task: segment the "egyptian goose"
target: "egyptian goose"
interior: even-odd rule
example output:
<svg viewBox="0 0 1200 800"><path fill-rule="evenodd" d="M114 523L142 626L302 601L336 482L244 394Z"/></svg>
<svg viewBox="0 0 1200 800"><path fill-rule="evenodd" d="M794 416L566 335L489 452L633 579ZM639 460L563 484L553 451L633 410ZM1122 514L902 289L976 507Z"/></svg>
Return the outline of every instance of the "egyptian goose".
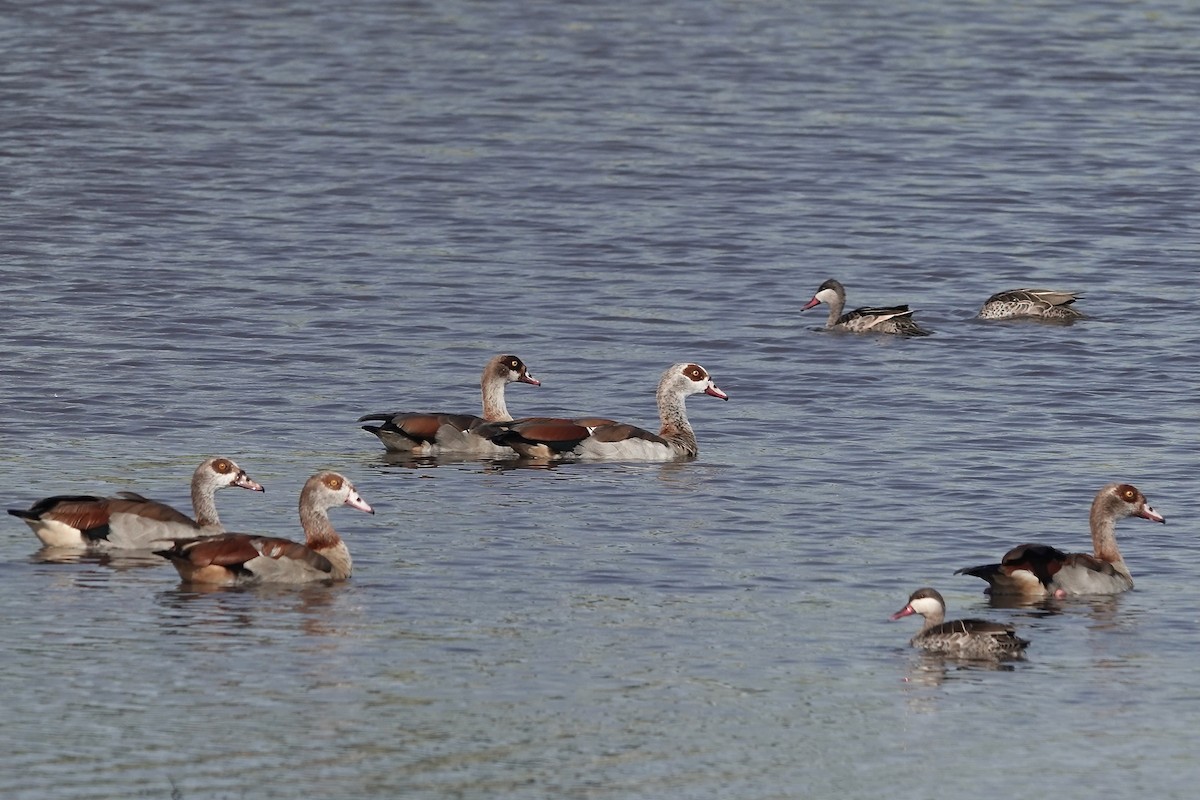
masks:
<svg viewBox="0 0 1200 800"><path fill-rule="evenodd" d="M843 285L836 280L830 279L822 283L812 298L800 311L805 311L825 302L829 307L829 316L825 327L830 330L859 333L880 333L913 336L929 335L931 331L921 328L912 317L915 312L906 305L890 307L863 307L843 314L846 295Z"/></svg>
<svg viewBox="0 0 1200 800"><path fill-rule="evenodd" d="M1133 587L1133 580L1117 546L1115 527L1119 520L1133 516L1165 524L1165 518L1149 506L1143 493L1132 485L1113 483L1101 488L1091 505L1090 522L1094 553L1066 553L1048 545L1024 544L1009 550L999 563L960 569L954 574L967 574L982 578L989 583L988 593L1032 597L1062 597L1070 595L1097 594L1105 595L1123 592Z"/></svg>
<svg viewBox="0 0 1200 800"><path fill-rule="evenodd" d="M541 459L636 460L660 461L695 458L699 452L696 437L686 415L685 400L689 395L701 393L727 400L727 394L717 387L706 370L695 363L676 363L663 372L656 393L661 425L658 435L644 429L605 418L591 417L570 419L554 418L532 418L483 426L481 432L490 434L493 442L510 447L522 456Z"/></svg>
<svg viewBox="0 0 1200 800"><path fill-rule="evenodd" d="M252 479L231 458L213 457L202 462L194 472L191 483L191 495L195 520L170 506L126 490L113 497L63 495L44 498L27 510L9 509L8 513L23 519L45 546L64 548L99 548L132 549L152 547L155 540L171 537L195 536L223 532L216 507L215 492L230 485L263 493L263 487Z"/></svg>
<svg viewBox="0 0 1200 800"><path fill-rule="evenodd" d="M1020 656L1030 642L1018 637L1013 626L979 619L964 619L945 622L945 601L937 590L926 587L914 591L909 597L906 605L890 617L894 621L916 613L924 618L923 628L910 640L911 645L928 652L968 658L989 659Z"/></svg>
<svg viewBox="0 0 1200 800"><path fill-rule="evenodd" d="M1080 297L1077 293L1040 289L1015 289L994 294L985 301L978 314L978 318L988 320L1025 319L1035 319L1052 320L1065 322L1083 318L1083 314L1071 305Z"/></svg>
<svg viewBox="0 0 1200 800"><path fill-rule="evenodd" d="M318 473L308 479L300 495L299 514L305 537L304 544L281 538L228 533L205 537L172 540L171 547L154 551L174 564L184 583L223 585L229 586L256 583L300 583L342 580L349 578L352 570L351 558L345 543L333 528L326 510L343 504L373 515L374 511L359 495L350 481L338 473L327 471Z"/></svg>
<svg viewBox="0 0 1200 800"><path fill-rule="evenodd" d="M358 421L382 421L381 425L362 425L363 429L379 437L387 450L425 456L454 452L498 456L511 455L512 451L474 433L472 429L486 422L507 421L512 419L505 402L505 390L508 383L517 382L540 386L540 381L531 376L522 360L513 355L505 354L493 357L484 368L481 376L482 418L473 415L411 412L386 413L363 415Z"/></svg>

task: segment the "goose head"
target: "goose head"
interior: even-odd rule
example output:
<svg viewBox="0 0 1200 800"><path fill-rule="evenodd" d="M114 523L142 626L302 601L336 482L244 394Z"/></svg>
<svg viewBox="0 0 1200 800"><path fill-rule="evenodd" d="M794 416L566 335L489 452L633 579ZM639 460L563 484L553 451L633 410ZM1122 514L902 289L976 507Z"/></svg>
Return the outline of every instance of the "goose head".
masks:
<svg viewBox="0 0 1200 800"><path fill-rule="evenodd" d="M310 477L301 492L300 505L302 515L306 512L315 510L323 512L328 509L343 505L351 507L369 514L374 514L374 510L359 494L352 483L344 476L334 471L324 471Z"/></svg>
<svg viewBox="0 0 1200 800"><path fill-rule="evenodd" d="M1143 493L1131 484L1117 484L1113 483L1100 490L1093 502L1093 514L1113 520L1125 517L1134 516L1160 523L1165 523L1165 518L1151 507Z"/></svg>
<svg viewBox="0 0 1200 800"><path fill-rule="evenodd" d="M488 382L489 378L498 380L503 383L519 382L537 386L541 385L540 381L529 374L527 367L519 357L509 354L503 354L495 357L488 363L484 373L484 382Z"/></svg>
<svg viewBox="0 0 1200 800"><path fill-rule="evenodd" d="M702 393L728 401L728 395L717 386L705 368L695 363L676 363L666 370L660 382L660 395L664 392L685 396Z"/></svg>
<svg viewBox="0 0 1200 800"><path fill-rule="evenodd" d="M197 468L194 474L194 482L200 485L211 486L214 490L230 486L234 486L258 492L265 492L263 486L249 477L247 473L232 460L224 457L215 457L204 460Z"/></svg>

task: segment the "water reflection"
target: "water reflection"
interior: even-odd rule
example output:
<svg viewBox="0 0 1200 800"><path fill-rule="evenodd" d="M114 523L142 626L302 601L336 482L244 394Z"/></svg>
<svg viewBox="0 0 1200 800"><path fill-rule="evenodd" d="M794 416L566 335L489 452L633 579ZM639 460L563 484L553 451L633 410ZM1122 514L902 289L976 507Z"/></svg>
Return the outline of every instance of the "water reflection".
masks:
<svg viewBox="0 0 1200 800"><path fill-rule="evenodd" d="M543 458L521 457L514 459L497 459L486 463L485 470L490 473L496 473L517 470L540 470L551 471L557 469L560 465L572 463Z"/></svg>
<svg viewBox="0 0 1200 800"><path fill-rule="evenodd" d="M690 460L656 461L619 461L539 458L522 456L506 457L476 457L460 454L426 455L420 456L399 452L385 452L373 455L364 463L367 467L386 471L390 468L409 470L429 469L446 466L456 466L460 467L478 465L484 473L493 473L520 470L534 470L583 469L600 467L642 471L648 468L657 469L661 478L670 479L695 468L695 462Z"/></svg>
<svg viewBox="0 0 1200 800"><path fill-rule="evenodd" d="M115 570L138 569L149 567L160 567L166 564L163 558L148 550L114 550L104 551L70 548L43 547L30 556L30 563L75 564L91 564L108 567Z"/></svg>
<svg viewBox="0 0 1200 800"><path fill-rule="evenodd" d="M939 711L944 692L938 691L949 681L967 681L980 682L988 673L1010 673L1016 670L1018 662L1026 661L1023 655L1003 660L961 658L948 655L918 651L912 655L902 681L902 689L907 707L916 712L927 713Z"/></svg>
<svg viewBox="0 0 1200 800"><path fill-rule="evenodd" d="M398 452L385 452L372 455L367 462L367 466L379 468L422 469L435 468L441 466L459 466L481 464L486 466L494 462L498 463L515 460L515 458L473 457L468 454L459 454L451 453L436 455L414 455L410 453Z"/></svg>
<svg viewBox="0 0 1200 800"><path fill-rule="evenodd" d="M1119 615L1123 595L1095 595L1054 598L1050 597L1029 599L1016 596L988 596L988 605L994 608L1022 610L1026 613L1017 616L1037 619L1072 613L1083 613L1092 620L1094 628L1103 630L1121 628L1130 624L1129 615Z"/></svg>
<svg viewBox="0 0 1200 800"><path fill-rule="evenodd" d="M442 467L477 467L485 473L524 469L553 469L565 462L555 460L519 457L481 457L464 454L416 455L400 452L386 452L378 454L374 454L366 461L365 466L384 472L394 469L407 470L418 470Z"/></svg>
<svg viewBox="0 0 1200 800"><path fill-rule="evenodd" d="M301 586L287 585L257 585L232 587L181 584L172 589L160 592L155 597L156 603L165 613L159 621L166 633L193 632L206 629L220 635L232 635L255 629L290 629L311 635L337 635L344 632L337 623L344 617L331 611L347 584L314 583Z"/></svg>

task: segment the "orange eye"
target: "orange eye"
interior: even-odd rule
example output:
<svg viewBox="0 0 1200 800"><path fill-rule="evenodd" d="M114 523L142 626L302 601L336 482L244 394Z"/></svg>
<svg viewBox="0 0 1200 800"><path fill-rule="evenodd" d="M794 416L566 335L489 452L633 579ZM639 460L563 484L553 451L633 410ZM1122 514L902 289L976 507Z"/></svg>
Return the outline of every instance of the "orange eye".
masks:
<svg viewBox="0 0 1200 800"><path fill-rule="evenodd" d="M1135 491L1131 488L1127 488L1123 494L1124 497L1127 501L1131 501L1135 499L1136 495Z"/></svg>
<svg viewBox="0 0 1200 800"><path fill-rule="evenodd" d="M329 479L328 485L334 490L339 490L342 486L342 480L337 477L333 477Z"/></svg>
<svg viewBox="0 0 1200 800"><path fill-rule="evenodd" d="M231 465L228 461L221 459L214 463L214 468L217 472L222 474L227 473L231 470Z"/></svg>

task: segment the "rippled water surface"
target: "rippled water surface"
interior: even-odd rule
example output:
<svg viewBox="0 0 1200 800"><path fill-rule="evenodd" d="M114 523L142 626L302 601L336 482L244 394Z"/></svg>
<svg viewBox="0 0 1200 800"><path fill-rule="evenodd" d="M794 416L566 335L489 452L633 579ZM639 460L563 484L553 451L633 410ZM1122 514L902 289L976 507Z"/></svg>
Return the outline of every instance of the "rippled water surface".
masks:
<svg viewBox="0 0 1200 800"><path fill-rule="evenodd" d="M45 554L18 519L0 521L1 794L6 798L163 797L865 798L1060 797L1192 797L1197 780L1196 599L1197 255L1199 12L1191 3L481 3L165 3L21 4L1 11L3 358L0 362L0 479L6 509L52 494L134 490L187 508L187 477L205 455L233 456L267 492L223 491L218 500L229 528L299 537L295 498L306 476L323 467L346 472L378 513L333 512L357 570L345 585L235 591L192 591L154 557ZM479 368L495 352L518 353L544 385L510 387L514 414L601 414L654 428L653 383L672 361L703 363L731 400L694 396L687 405L702 448L695 463L530 465L464 460L412 464L391 457L354 422L361 414L400 409L476 412ZM977 579L952 574L1029 539L1085 550L1090 497L1111 479L1136 483L1169 524L1128 520L1117 529L1138 588L1120 597L1019 608L989 607ZM1032 643L1028 659L997 669L928 660L905 647L917 624L886 619L920 585L939 587L955 614L1011 620ZM824 310L799 310L826 277L846 283L850 306L910 302L935 336L907 341L823 334ZM971 321L989 293L1026 284L1081 291L1089 319L1069 327Z"/></svg>

